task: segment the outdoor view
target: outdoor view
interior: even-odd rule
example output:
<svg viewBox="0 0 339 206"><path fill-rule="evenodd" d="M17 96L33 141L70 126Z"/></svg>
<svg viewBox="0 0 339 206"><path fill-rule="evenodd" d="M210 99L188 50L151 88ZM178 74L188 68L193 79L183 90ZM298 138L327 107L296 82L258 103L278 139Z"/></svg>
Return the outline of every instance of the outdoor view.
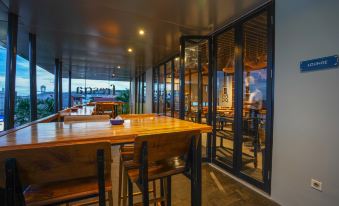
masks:
<svg viewBox="0 0 339 206"><path fill-rule="evenodd" d="M129 90L130 84L129 82L102 80L76 79L72 79L71 96L72 105L84 104L90 101L93 101L97 98L104 98L108 100L129 101ZM29 61L17 55L16 81L15 90L16 94L15 119L15 127L31 121L30 118L30 92ZM38 119L45 117L54 113L54 74L53 74L38 66L37 67L37 99ZM6 62L6 48L1 46L0 47L0 131L3 131L4 123L4 112L5 84ZM63 78L63 108L68 107L68 78Z"/></svg>

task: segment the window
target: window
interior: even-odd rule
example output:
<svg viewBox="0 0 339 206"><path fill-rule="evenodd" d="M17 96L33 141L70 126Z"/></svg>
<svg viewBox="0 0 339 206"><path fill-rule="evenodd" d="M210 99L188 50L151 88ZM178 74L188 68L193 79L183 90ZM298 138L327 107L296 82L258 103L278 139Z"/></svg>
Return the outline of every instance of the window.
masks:
<svg viewBox="0 0 339 206"><path fill-rule="evenodd" d="M53 74L38 66L37 67L36 71L37 85L37 111L38 119L54 114L54 74Z"/></svg>
<svg viewBox="0 0 339 206"><path fill-rule="evenodd" d="M178 57L174 59L174 83L173 81L174 87L174 116L175 118L179 118L179 90L180 88L179 83L179 67L180 69L179 62L179 57Z"/></svg>
<svg viewBox="0 0 339 206"><path fill-rule="evenodd" d="M5 89L5 85L6 67L6 57L7 51L5 47L1 46L0 47L0 131L3 131L4 129L4 107Z"/></svg>
<svg viewBox="0 0 339 206"><path fill-rule="evenodd" d="M164 114L164 110L165 96L165 73L164 69L165 69L164 65L161 65L159 69L159 112L157 113L162 114Z"/></svg>
<svg viewBox="0 0 339 206"><path fill-rule="evenodd" d="M154 67L156 68L153 68L153 111L154 113L158 113L158 97L159 99L158 92L158 67Z"/></svg>
<svg viewBox="0 0 339 206"><path fill-rule="evenodd" d="M18 55L17 54L16 70L15 91L16 95L15 96L15 106L14 121L15 127L19 126L26 123L30 122L30 88L29 67L29 61Z"/></svg>
<svg viewBox="0 0 339 206"><path fill-rule="evenodd" d="M172 100L171 101L172 91L172 61L170 61L166 63L166 72L165 76L166 84L165 89L166 87L166 101L165 99L166 116L171 116Z"/></svg>

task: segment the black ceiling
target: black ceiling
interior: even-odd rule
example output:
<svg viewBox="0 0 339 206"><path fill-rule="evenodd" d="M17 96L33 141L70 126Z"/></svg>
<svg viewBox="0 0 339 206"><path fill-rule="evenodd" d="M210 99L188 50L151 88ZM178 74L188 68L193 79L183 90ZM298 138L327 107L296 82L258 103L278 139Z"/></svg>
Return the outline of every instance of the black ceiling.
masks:
<svg viewBox="0 0 339 206"><path fill-rule="evenodd" d="M143 0L2 0L0 4L0 41L6 45L7 15L8 11L19 14L19 26L18 51L22 56L27 57L28 51L28 33L31 32L37 35L38 64L49 71L53 71L54 59L61 58L63 62L63 72L66 77L71 63L74 78L107 79L110 71L115 68L117 80L129 80L136 72L148 68L169 56L179 52L179 39L181 35L205 35L230 21L267 2L266 0ZM140 28L145 29L145 34L142 38L137 33ZM133 54L126 52L129 47L133 48Z"/></svg>

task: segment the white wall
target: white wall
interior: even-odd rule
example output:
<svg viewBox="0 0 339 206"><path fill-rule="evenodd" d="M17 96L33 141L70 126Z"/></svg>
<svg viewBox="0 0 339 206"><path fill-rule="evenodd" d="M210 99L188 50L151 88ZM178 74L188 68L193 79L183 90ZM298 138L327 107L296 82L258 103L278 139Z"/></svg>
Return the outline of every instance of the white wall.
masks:
<svg viewBox="0 0 339 206"><path fill-rule="evenodd" d="M332 206L339 205L339 68L307 73L300 73L299 65L300 61L330 55L339 54L339 0L276 0L276 8L275 79L275 102L273 148L272 193L272 198L280 204L290 206ZM323 182L323 193L310 188L310 178L315 178Z"/></svg>

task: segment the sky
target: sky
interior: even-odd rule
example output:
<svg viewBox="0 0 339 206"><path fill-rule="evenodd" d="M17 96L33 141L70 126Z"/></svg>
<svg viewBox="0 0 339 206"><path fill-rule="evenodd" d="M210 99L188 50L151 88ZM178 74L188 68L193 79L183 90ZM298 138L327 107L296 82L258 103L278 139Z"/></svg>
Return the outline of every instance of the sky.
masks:
<svg viewBox="0 0 339 206"><path fill-rule="evenodd" d="M23 58L18 55L17 57L16 78L16 91L18 96L28 96L30 91L29 72L29 62ZM54 91L54 76L53 74L38 66L37 67L37 89L39 93L43 84L46 88L46 91ZM110 84L115 84L116 90L120 90L129 89L130 83L121 81L90 80L86 80L86 87L106 88L110 88ZM5 82L6 60L6 48L0 46L0 90L5 89ZM72 91L76 91L76 87L85 87L85 79L72 79ZM64 86L64 85L68 85L68 78L63 78L63 89L64 92L68 92L67 91L68 86Z"/></svg>

